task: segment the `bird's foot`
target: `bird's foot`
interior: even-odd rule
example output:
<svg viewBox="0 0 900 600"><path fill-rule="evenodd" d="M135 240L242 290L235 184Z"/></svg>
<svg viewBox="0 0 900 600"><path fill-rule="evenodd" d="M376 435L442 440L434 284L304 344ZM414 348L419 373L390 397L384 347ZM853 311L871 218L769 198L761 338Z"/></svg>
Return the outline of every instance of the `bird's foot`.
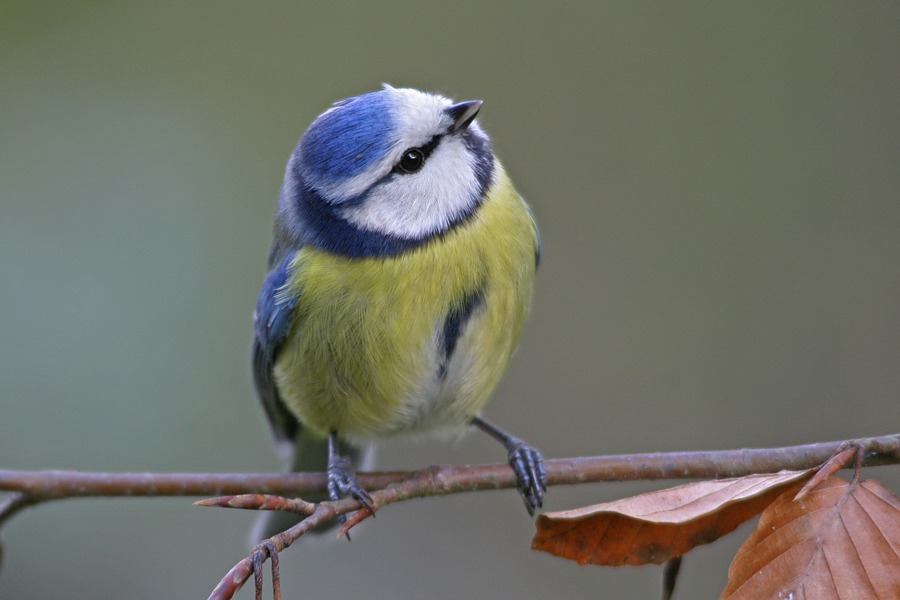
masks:
<svg viewBox="0 0 900 600"><path fill-rule="evenodd" d="M542 454L535 448L478 417L474 417L471 422L475 426L503 444L508 452L508 461L517 478L517 488L523 500L528 513L533 516L536 509L542 506L543 499L547 486L547 476Z"/></svg>
<svg viewBox="0 0 900 600"><path fill-rule="evenodd" d="M374 517L375 511L375 502L367 491L360 485L352 468L350 459L333 451L329 455L327 471L327 486L330 499L336 501L344 497L351 497L360 502ZM346 514L341 514L338 518L342 526L347 522ZM351 540L348 532L346 533L347 541ZM337 445L335 441L333 447L336 451Z"/></svg>
<svg viewBox="0 0 900 600"><path fill-rule="evenodd" d="M365 508L374 513L375 509L374 501L367 491L360 485L352 469L349 458L343 456L335 455L330 458L327 470L328 486L328 491L330 499L335 501L348 496L353 498L360 502Z"/></svg>
<svg viewBox="0 0 900 600"><path fill-rule="evenodd" d="M517 488L523 499L528 515L533 515L536 509L542 506L543 499L547 486L547 477L543 457L540 451L516 438L510 437L506 443L509 463L517 476Z"/></svg>

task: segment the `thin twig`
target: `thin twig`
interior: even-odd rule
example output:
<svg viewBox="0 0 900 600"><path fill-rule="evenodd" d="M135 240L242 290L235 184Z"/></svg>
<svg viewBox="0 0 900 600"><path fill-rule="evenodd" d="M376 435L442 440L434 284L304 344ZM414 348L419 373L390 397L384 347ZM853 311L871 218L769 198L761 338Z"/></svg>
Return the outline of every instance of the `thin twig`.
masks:
<svg viewBox="0 0 900 600"><path fill-rule="evenodd" d="M844 442L765 450L670 453L552 460L547 462L549 484L574 483L586 481L637 479L665 479L687 477L735 477L757 472L769 472L784 469L810 468L826 462L832 455L851 444ZM493 464L481 467L434 467L409 474L408 478L371 493L372 498L379 508L392 503L413 498L511 486L506 477L496 473ZM323 513L309 517L296 526L264 542L261 546L275 544L278 552L306 533L336 515L356 511L346 522L337 535L343 535L372 514L354 500L346 499L338 502L326 502L316 505L332 515L325 518ZM209 600L224 600L232 597L254 572L259 578L261 561L267 557L256 551L236 565L214 590ZM892 436L853 441L852 445L860 449L858 456L866 456L867 465L894 463L900 461L900 434ZM673 587L675 568L669 585ZM258 582L257 594L262 593Z"/></svg>
<svg viewBox="0 0 900 600"><path fill-rule="evenodd" d="M210 595L208 600L223 600L232 598L235 594L251 576L257 577L261 572L261 565L268 558L277 554L285 549L307 532L330 520L339 514L344 514L361 507L355 499L345 499L335 502L324 502L316 505L314 512L289 529L264 541L255 548L253 552L235 565L222 579ZM273 586L278 588L280 584L273 582ZM273 578L277 574L273 571ZM261 589L257 583L257 590Z"/></svg>
<svg viewBox="0 0 900 600"><path fill-rule="evenodd" d="M3 499L0 503L0 526L14 515L23 509L40 501L24 492L16 492Z"/></svg>
<svg viewBox="0 0 900 600"><path fill-rule="evenodd" d="M26 507L37 503L37 500L22 492L17 492L11 494L0 502L0 526L18 512ZM4 541L2 536L0 536L0 566L2 566L4 555Z"/></svg>

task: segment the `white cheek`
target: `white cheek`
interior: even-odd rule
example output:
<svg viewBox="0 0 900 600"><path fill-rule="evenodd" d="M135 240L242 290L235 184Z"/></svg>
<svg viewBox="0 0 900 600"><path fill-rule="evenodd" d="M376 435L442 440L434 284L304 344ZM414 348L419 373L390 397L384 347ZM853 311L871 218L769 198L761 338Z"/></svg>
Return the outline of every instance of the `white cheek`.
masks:
<svg viewBox="0 0 900 600"><path fill-rule="evenodd" d="M461 139L448 137L438 147L419 173L396 176L390 182L372 189L362 204L344 208L341 212L342 216L360 229L382 233L407 239L420 239L444 230L478 201L479 185L470 161L470 155Z"/></svg>

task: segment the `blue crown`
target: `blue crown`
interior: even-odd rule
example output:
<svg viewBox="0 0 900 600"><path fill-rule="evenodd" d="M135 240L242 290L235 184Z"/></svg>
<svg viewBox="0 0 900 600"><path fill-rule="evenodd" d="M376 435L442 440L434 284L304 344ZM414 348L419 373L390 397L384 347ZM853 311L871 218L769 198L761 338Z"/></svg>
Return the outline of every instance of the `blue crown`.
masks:
<svg viewBox="0 0 900 600"><path fill-rule="evenodd" d="M390 133L393 127L391 97L386 91L380 90L344 100L335 104L333 108L316 119L304 135L298 148L304 173L312 180L325 181L336 181L352 177L361 173L388 152L390 148Z"/></svg>

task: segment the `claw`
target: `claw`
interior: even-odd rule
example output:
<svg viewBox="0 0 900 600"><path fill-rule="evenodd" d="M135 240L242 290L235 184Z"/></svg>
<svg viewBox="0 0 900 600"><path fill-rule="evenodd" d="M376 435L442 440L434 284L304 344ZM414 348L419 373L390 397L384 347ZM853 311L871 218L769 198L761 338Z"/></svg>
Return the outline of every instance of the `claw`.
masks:
<svg viewBox="0 0 900 600"><path fill-rule="evenodd" d="M508 443L509 463L517 477L517 488L523 499L528 514L533 516L535 509L542 506L543 498L547 483L547 478L542 455L538 450L511 436Z"/></svg>
<svg viewBox="0 0 900 600"><path fill-rule="evenodd" d="M361 486L352 470L349 459L340 455L332 457L329 462L327 474L328 478L328 492L331 500L337 500L343 497L350 496L359 501L367 509L374 513L375 509L373 500L369 493Z"/></svg>
<svg viewBox="0 0 900 600"><path fill-rule="evenodd" d="M339 454L336 433L332 432L329 438L329 459L327 471L327 485L329 497L332 501L349 496L355 499L375 516L375 503L371 496L359 483L352 469L350 459ZM342 526L347 522L347 516L342 514L338 517ZM349 533L345 535L349 541Z"/></svg>
<svg viewBox="0 0 900 600"><path fill-rule="evenodd" d="M523 500L528 513L533 516L536 509L542 506L544 494L547 488L547 476L543 457L539 450L508 434L480 418L475 416L471 423L504 444L508 452L508 461L517 478L517 488Z"/></svg>

